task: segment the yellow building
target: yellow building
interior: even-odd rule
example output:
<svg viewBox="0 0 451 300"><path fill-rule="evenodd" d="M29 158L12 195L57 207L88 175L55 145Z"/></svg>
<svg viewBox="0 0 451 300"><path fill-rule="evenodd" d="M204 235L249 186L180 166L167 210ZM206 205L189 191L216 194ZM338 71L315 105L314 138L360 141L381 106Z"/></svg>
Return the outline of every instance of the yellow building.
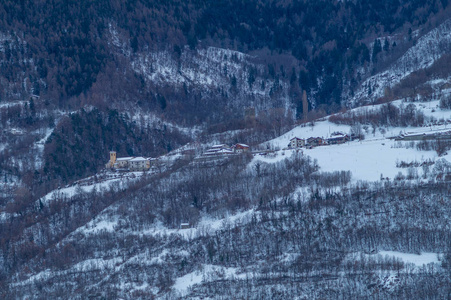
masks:
<svg viewBox="0 0 451 300"><path fill-rule="evenodd" d="M108 168L113 168L117 158L116 155L116 151L110 151L110 159L108 163L107 163L105 167Z"/></svg>
<svg viewBox="0 0 451 300"><path fill-rule="evenodd" d="M108 163L104 166L108 169L114 168L117 169L127 169L131 171L145 171L150 169L150 160L143 157L123 157L117 158L117 155L115 151L110 151L110 159Z"/></svg>

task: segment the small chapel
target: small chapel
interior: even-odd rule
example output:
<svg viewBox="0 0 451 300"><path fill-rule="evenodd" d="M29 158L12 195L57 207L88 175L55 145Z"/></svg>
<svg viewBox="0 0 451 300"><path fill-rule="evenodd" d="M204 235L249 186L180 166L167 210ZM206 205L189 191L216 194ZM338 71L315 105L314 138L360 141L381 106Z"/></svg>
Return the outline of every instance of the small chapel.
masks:
<svg viewBox="0 0 451 300"><path fill-rule="evenodd" d="M142 157L123 157L117 158L117 154L116 151L110 151L110 159L106 165L104 166L108 169L118 169L132 171L146 171L150 169L150 160L146 158Z"/></svg>

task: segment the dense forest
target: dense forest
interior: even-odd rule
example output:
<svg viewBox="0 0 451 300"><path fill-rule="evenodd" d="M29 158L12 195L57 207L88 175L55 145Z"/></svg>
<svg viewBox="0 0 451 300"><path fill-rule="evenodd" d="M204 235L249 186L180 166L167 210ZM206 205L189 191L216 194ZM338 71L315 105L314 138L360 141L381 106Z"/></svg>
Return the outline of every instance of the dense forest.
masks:
<svg viewBox="0 0 451 300"><path fill-rule="evenodd" d="M450 162L451 54L451 6L448 0L316 0L210 0L54 1L6 0L0 2L0 298L5 299L92 299L417 299L448 299L451 294ZM334 152L357 147L377 163L386 151L413 154L414 160L398 159L392 167L397 173L380 175L376 181L361 180L348 170L326 170L313 155L317 153L332 166L338 162ZM146 173L104 169L111 149L119 156L149 157L150 169ZM287 143L300 132L312 136L346 135L346 144L288 150ZM228 156L203 156L211 145L247 143L252 151ZM410 255L431 254L435 260L422 266L384 254L390 251ZM343 161L356 153L343 151ZM357 170L371 167L355 164Z"/></svg>
<svg viewBox="0 0 451 300"><path fill-rule="evenodd" d="M89 112L82 110L80 114L73 114L59 122L58 126L46 142L44 154L45 165L43 169L44 181L52 182L52 175L58 178L61 183L63 183L95 173L100 170L95 161L90 161L90 157L95 157L97 153L105 153L113 149L122 156L137 156L141 153L147 153L152 156L158 156L179 147L187 142L189 138L180 133L177 129L168 128L164 125L160 126L153 124L134 125L125 115L121 116L114 110L110 110L105 114L95 109ZM61 161L65 161L65 168L61 168Z"/></svg>
<svg viewBox="0 0 451 300"><path fill-rule="evenodd" d="M250 299L271 298L281 299L293 297L301 292L312 298L355 298L376 296L381 299L410 299L414 294L442 298L449 294L449 283L451 238L449 228L449 187L446 181L419 185L399 179L392 182L361 183L349 186L350 172L319 173L315 162L296 154L277 164L262 163L243 169L250 161L251 156L243 155L230 160L217 160L192 163L188 160L180 161L170 170L135 182L125 191L113 185L108 189L85 192L80 188L73 198L60 194L33 207L8 206L8 211L20 211L20 215L1 227L2 279L13 278L21 282L19 287L3 290L1 295L9 299L37 293L64 298L68 291L82 298L94 295L110 298L153 298L156 294L171 300L184 297L172 288L176 278L188 273L202 272L205 265L216 265L218 271L204 274L204 282L190 290L189 298L242 296ZM439 267L430 265L419 271L399 260L373 255L382 248L411 253L432 252L443 254ZM175 230L163 233L152 226L159 223L166 228L177 228L180 222L201 223L206 214L215 218L251 209L251 213L232 221L225 221L216 229L204 224L185 237ZM129 282L133 295L127 295L120 282ZM23 281L27 273L41 274L30 281ZM236 277L228 277L224 272L229 269L237 270ZM395 276L396 283L386 282L386 276ZM442 172L438 165L431 172ZM114 230L102 226L112 223ZM132 288L144 285L143 289Z"/></svg>
<svg viewBox="0 0 451 300"><path fill-rule="evenodd" d="M2 141L18 144L14 151L3 153L4 176L26 176L40 183L43 179L38 174L45 166L54 182L48 186L69 182L77 176L91 174L105 164L96 151L83 153L92 166L82 171L75 171L70 164L57 170L54 164L57 154L46 155L55 149L55 141L67 142L58 137L60 125L51 137L52 143L45 143L44 162L18 167L13 158L16 154L23 156L34 142L43 138L70 111L76 112L83 121L84 113L77 110L97 108L103 116L114 110L126 115L131 120L150 114L165 124L176 124L187 127L198 126L208 134L233 130L243 130L234 139L257 144L279 135L300 120L312 120L343 108L347 99L365 78L385 68L414 44L421 35L438 26L448 15L448 0L408 1L276 1L139 1L118 1L3 1L0 5L0 98L1 122L4 126L15 126L26 132L27 137L8 136L7 132L2 133ZM172 149L183 140L175 135L160 136L158 127L148 129L156 134L150 138L155 146L140 148L149 156L161 154L161 149ZM436 67L426 75L412 76L388 93L386 99L410 94L411 86L419 80L435 76L441 69ZM108 126L97 117L98 124L91 118L77 128L79 137L92 126L102 128ZM107 135L101 135L101 146L92 147L98 151L114 147ZM76 147L65 146L65 155L79 158ZM302 106L302 95L305 90L308 106ZM367 86L369 96L373 87Z"/></svg>
<svg viewBox="0 0 451 300"><path fill-rule="evenodd" d="M268 63L268 76L276 76L307 91L316 101L316 105L323 105L329 111L337 110L341 105L342 90L356 85L364 74L357 68L363 66L371 72L384 67L391 56L400 55L396 49L404 44L415 42L412 32L421 26L425 29L432 28L442 20L448 6L448 0L408 1L265 1L233 1L129 1L125 3L118 1L56 1L52 2L18 1L3 1L0 7L0 17L3 37L0 58L2 69L1 79L2 91L0 97L3 101L29 95L40 95L62 107L77 107L86 102L100 105L99 101L117 101L122 89L139 89L141 93L127 93L131 101L153 102L155 91L142 86L141 79L126 69L137 54L158 49L167 49L176 56L182 53L187 45L192 49L210 45L252 53L267 49L275 59L275 63ZM115 49L111 36L113 30L118 37L121 50ZM110 90L106 92L100 87L111 79L119 81L109 86ZM120 78L115 79L105 75L110 73L112 67L118 70ZM280 54L291 55L295 62L284 62ZM169 103L185 100L181 99L167 99ZM408 41L404 41L400 36L408 36Z"/></svg>

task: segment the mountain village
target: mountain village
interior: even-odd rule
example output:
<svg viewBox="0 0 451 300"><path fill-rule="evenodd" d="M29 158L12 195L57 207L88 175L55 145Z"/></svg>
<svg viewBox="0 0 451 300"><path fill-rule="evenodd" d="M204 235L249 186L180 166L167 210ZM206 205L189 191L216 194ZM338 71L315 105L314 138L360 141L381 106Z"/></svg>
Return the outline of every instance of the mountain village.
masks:
<svg viewBox="0 0 451 300"><path fill-rule="evenodd" d="M125 171L135 172L142 171L148 171L151 169L152 163L158 159L156 158L138 156L122 157L117 157L116 151L109 151L110 159L105 165L105 169L124 172ZM281 150L294 149L299 149L305 147L311 149L314 147L330 145L341 144L352 140L352 137L342 132L333 132L329 138L317 137L312 137L305 139L295 137L291 138L287 146ZM262 150L264 151L258 150L252 151L249 145L241 143L237 143L231 146L226 144L218 144L209 147L199 158L213 158L222 156L235 155L249 152L253 154L260 154L264 155L273 151ZM193 153L193 151L188 151L186 149L184 153Z"/></svg>
<svg viewBox="0 0 451 300"><path fill-rule="evenodd" d="M351 1L329 0L162 1L148 0L120 1L0 1L0 299L241 299L254 300L319 299L451 299L451 0L369 0Z"/></svg>

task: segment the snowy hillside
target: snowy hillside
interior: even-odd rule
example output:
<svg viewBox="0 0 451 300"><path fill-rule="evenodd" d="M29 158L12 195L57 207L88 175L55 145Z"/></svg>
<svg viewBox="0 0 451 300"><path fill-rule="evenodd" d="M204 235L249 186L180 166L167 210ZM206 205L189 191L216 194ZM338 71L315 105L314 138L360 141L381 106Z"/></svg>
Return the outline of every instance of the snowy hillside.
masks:
<svg viewBox="0 0 451 300"><path fill-rule="evenodd" d="M438 101L409 103L399 100L391 104L361 107L294 128L281 136L256 146L250 154L206 158L195 150L193 156L183 156L185 146L159 158L164 167L154 168L149 172L104 172L75 182L72 186L62 187L44 196L22 215L8 211L1 212L0 221L5 228L9 226L8 220L26 218L28 224L22 234L33 242L21 241L23 249L35 254L28 263L29 271L16 270L7 284L8 290L15 295L32 296L40 285L53 295L62 295L60 291L78 292L72 282L79 280L84 286L82 296L98 295L114 298L192 299L236 295L252 299L269 298L277 291L281 300L302 294L306 298L327 297L329 289L339 294L369 296L376 292L385 295L406 291L419 294L430 282L417 279L433 271L435 275L429 275L446 287L447 244L450 230L449 182L443 174L451 174L451 155L417 148L421 141L407 139L420 136L447 136L451 125L451 109L440 109ZM290 138L330 137L337 132L351 135L357 126L334 123L373 114L391 106L391 111L409 111L422 118L424 126L359 125L363 139L357 139L340 144L287 149ZM312 285L313 280L324 287L318 290ZM208 146L197 143L190 146L204 149ZM257 290L255 298L248 293L251 288ZM446 288L438 288L436 294L446 293ZM61 286L62 291L55 288L55 281ZM372 271L361 275L362 268Z"/></svg>
<svg viewBox="0 0 451 300"><path fill-rule="evenodd" d="M397 1L292 1L288 0L204 1L80 1L79 6L65 1L4 1L0 5L0 299L247 299L251 300L322 299L448 299L451 294L451 43L450 0Z"/></svg>
<svg viewBox="0 0 451 300"><path fill-rule="evenodd" d="M284 107L288 110L293 110L292 102L288 95L289 84L279 79L275 80L263 75L267 66L255 63L255 59L249 55L228 49L210 47L193 51L186 46L178 57L168 51L152 52L140 55L132 64L135 71L145 76L148 81L158 86L174 85L176 89L181 90L188 87L202 90L219 91L224 94L237 89L243 96L252 97L249 103L243 103L246 99L241 98L239 103L232 104L239 105L252 106L260 110L274 106L271 94L280 89L282 93L278 98L278 106ZM229 99L232 103L235 99Z"/></svg>
<svg viewBox="0 0 451 300"><path fill-rule="evenodd" d="M444 54L449 53L449 49L451 44L451 19L449 19L441 25L418 39L415 45L412 47L400 58L386 70L382 72L370 77L363 82L353 97L350 97L346 104L350 107L372 103L376 99L383 96L386 88L391 88L397 84L403 79L413 72L430 66ZM367 92L370 86L371 93Z"/></svg>
<svg viewBox="0 0 451 300"><path fill-rule="evenodd" d="M351 141L344 144L323 146L310 149L302 149L304 154L316 159L322 171L328 172L345 170L351 171L353 180L377 181L383 178L393 179L401 174L407 177L409 172L413 172L420 177L428 178L423 173L424 168L420 167L426 162L434 162L442 157L451 163L451 152L439 157L435 151L420 151L411 146L409 141L398 141L393 138L401 133L413 135L418 134L429 134L443 132L449 132L451 128L451 110L442 109L438 108L439 101L413 103L418 110L423 112L425 116L436 122L424 127L385 127L373 128L369 126L364 127L365 139ZM310 125L297 127L281 136L264 144L270 144L273 149L281 149L286 148L291 138L296 137L304 139L311 137L329 138L333 132L342 132L350 135L351 126L335 124L326 118ZM361 107L351 110L347 113L363 114L379 108L384 104ZM409 168L399 168L400 162L415 163L417 167ZM391 103L398 107L407 106L405 102L399 100ZM288 156L293 150L284 150L284 154ZM442 121L437 123L437 119Z"/></svg>

